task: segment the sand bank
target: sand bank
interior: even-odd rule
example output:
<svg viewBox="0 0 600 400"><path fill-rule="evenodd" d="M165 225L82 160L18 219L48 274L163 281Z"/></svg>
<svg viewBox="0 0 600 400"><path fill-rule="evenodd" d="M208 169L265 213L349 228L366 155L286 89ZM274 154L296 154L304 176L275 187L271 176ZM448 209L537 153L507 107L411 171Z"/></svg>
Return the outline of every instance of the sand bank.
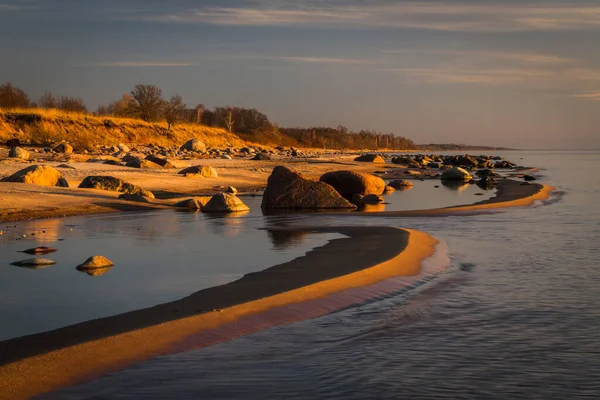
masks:
<svg viewBox="0 0 600 400"><path fill-rule="evenodd" d="M409 276L418 274L422 262L433 254L437 241L425 233L388 227L345 227L341 228L309 228L313 231L342 233L348 238L335 239L297 259L256 273L249 274L234 282L200 291L181 300L115 316L82 323L47 332L0 342L0 392L12 399L26 398L80 382L108 371L115 371L142 360L176 351L187 337L237 321L244 316L259 314L275 308L322 298L346 289L367 286L388 278L401 275Z"/></svg>

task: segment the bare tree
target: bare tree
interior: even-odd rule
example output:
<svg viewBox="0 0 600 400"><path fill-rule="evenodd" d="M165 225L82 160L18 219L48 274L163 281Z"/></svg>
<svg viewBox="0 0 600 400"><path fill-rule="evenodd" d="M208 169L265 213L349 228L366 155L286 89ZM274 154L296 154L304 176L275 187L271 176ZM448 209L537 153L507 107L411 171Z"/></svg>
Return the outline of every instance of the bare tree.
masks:
<svg viewBox="0 0 600 400"><path fill-rule="evenodd" d="M131 104L131 109L134 114L145 121L153 121L158 120L162 112L165 103L162 97L162 90L153 85L149 85L137 84L130 93L134 100Z"/></svg>
<svg viewBox="0 0 600 400"><path fill-rule="evenodd" d="M135 101L132 96L128 93L122 95L121 99L111 102L106 108L106 115L112 115L118 117L124 117L131 116ZM100 113L100 110L97 112Z"/></svg>
<svg viewBox="0 0 600 400"><path fill-rule="evenodd" d="M233 109L230 107L229 107L225 116L225 124L228 131L231 132L233 131L234 124L233 113Z"/></svg>
<svg viewBox="0 0 600 400"><path fill-rule="evenodd" d="M0 107L5 108L26 108L31 106L31 102L27 94L21 89L15 87L9 82L5 84L0 86Z"/></svg>
<svg viewBox="0 0 600 400"><path fill-rule="evenodd" d="M164 115L169 128L181 119L182 115L186 108L186 105L183 101L180 95L176 94L170 98L168 102L165 103L164 108Z"/></svg>
<svg viewBox="0 0 600 400"><path fill-rule="evenodd" d="M60 96L57 102L57 108L63 110L72 112L76 112L87 113L87 107L83 99L69 96Z"/></svg>
<svg viewBox="0 0 600 400"><path fill-rule="evenodd" d="M203 105L205 104L199 104L194 108L196 120L194 121L198 124L201 124L203 120L203 115L206 110L206 107Z"/></svg>
<svg viewBox="0 0 600 400"><path fill-rule="evenodd" d="M45 91L43 95L41 97L39 101L39 106L42 108L50 109L51 108L57 108L57 99L53 96L51 92L47 91Z"/></svg>

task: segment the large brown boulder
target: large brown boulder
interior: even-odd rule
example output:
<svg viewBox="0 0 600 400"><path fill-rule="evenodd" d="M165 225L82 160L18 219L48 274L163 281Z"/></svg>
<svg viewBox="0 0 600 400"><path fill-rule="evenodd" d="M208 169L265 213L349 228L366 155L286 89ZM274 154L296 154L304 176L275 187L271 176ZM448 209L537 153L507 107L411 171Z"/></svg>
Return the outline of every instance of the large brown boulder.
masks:
<svg viewBox="0 0 600 400"><path fill-rule="evenodd" d="M64 179L59 171L52 167L44 165L32 165L15 173L12 175L3 179L2 182L13 182L33 184L48 186L53 186L68 187L68 182Z"/></svg>
<svg viewBox="0 0 600 400"><path fill-rule="evenodd" d="M187 151L203 153L206 152L206 145L201 141L197 139L191 139L184 144L180 147L180 151Z"/></svg>
<svg viewBox="0 0 600 400"><path fill-rule="evenodd" d="M471 180L472 178L468 171L465 170L459 167L454 167L447 170L442 173L441 178L443 180L454 180L467 182Z"/></svg>
<svg viewBox="0 0 600 400"><path fill-rule="evenodd" d="M67 155L71 155L73 152L73 148L70 144L66 143L62 142L64 143L60 143L53 148L54 152L63 154Z"/></svg>
<svg viewBox="0 0 600 400"><path fill-rule="evenodd" d="M80 183L79 188L88 188L101 190L114 191L147 197L153 199L155 198L152 192L135 185L123 181L123 180L110 176L88 176Z"/></svg>
<svg viewBox="0 0 600 400"><path fill-rule="evenodd" d="M383 179L369 174L354 171L345 170L341 171L330 172L321 176L320 181L330 185L343 197L350 200L354 194L364 195L371 194L381 195L384 191L386 185Z"/></svg>
<svg viewBox="0 0 600 400"><path fill-rule="evenodd" d="M365 154L355 158L354 161L361 162L384 163L385 163L385 161L381 156L374 154Z"/></svg>
<svg viewBox="0 0 600 400"><path fill-rule="evenodd" d="M268 179L267 187L264 193L261 207L264 209L352 209L357 208L345 199L331 186L323 182L313 181L306 178L301 174L283 166L278 166L273 169L272 173Z"/></svg>

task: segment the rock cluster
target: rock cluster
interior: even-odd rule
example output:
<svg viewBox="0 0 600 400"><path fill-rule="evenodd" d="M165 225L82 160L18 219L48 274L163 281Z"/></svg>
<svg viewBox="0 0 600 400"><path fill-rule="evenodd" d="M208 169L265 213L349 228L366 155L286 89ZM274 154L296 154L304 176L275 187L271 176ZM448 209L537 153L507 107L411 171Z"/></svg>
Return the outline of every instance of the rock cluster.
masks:
<svg viewBox="0 0 600 400"><path fill-rule="evenodd" d="M123 181L123 180L110 176L88 176L80 183L79 188L88 188L102 190L121 192L133 195L138 195L149 198L154 199L153 193L140 187Z"/></svg>

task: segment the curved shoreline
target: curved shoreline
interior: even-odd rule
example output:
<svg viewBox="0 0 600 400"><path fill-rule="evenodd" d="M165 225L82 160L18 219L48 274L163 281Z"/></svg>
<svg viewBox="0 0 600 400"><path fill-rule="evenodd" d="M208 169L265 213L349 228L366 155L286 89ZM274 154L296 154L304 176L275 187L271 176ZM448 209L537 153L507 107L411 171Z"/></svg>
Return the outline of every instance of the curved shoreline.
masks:
<svg viewBox="0 0 600 400"><path fill-rule="evenodd" d="M275 308L322 298L347 289L368 286L395 276L411 276L419 273L422 262L434 253L437 241L423 232L389 227L342 227L338 228L306 228L302 230L341 233L348 238L335 239L295 260L248 275L232 283L199 291L183 299L149 308L69 326L51 331L0 342L0 391L15 399L27 398L80 382L106 372L118 370L145 359L177 351L177 345L190 336L234 322L245 316L256 315Z"/></svg>
<svg viewBox="0 0 600 400"><path fill-rule="evenodd" d="M496 196L489 199L471 204L432 209L401 211L385 211L369 212L361 211L349 213L349 215L370 216L409 217L444 216L469 215L475 214L481 211L485 211L516 207L524 207L532 205L537 201L547 200L556 188L551 186L534 183L525 185L518 181L506 179L499 183L497 190Z"/></svg>

